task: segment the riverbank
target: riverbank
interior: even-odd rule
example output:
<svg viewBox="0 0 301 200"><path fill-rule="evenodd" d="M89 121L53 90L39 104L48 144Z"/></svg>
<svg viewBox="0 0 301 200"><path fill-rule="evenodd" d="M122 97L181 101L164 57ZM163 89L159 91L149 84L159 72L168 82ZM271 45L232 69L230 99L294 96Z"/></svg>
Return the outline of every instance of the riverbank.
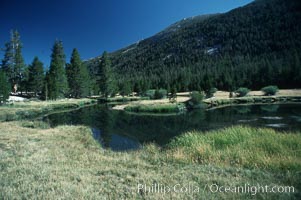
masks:
<svg viewBox="0 0 301 200"><path fill-rule="evenodd" d="M11 121L23 119L30 119L43 115L58 111L61 111L65 109L75 109L80 108L87 105L91 105L97 103L97 101L92 99L62 99L64 100L50 101L33 101L15 102L8 105L0 106L0 122L7 121Z"/></svg>
<svg viewBox="0 0 301 200"><path fill-rule="evenodd" d="M263 91L251 91L247 96L243 97L237 97L229 98L229 92L225 91L217 91L212 98L204 99L203 102L206 105L207 109L216 108L224 106L244 104L260 104L283 103L301 103L301 89L281 89L276 95L270 96L264 96ZM139 100L135 102L128 102L124 104L114 106L113 109L118 110L126 110L126 107L140 107L144 105L148 105L148 107L154 107L162 105L168 106L172 106L173 104L169 102L169 99L161 99L159 100ZM181 93L177 93L177 103L183 103L187 102L190 98L190 92L183 92Z"/></svg>
<svg viewBox="0 0 301 200"><path fill-rule="evenodd" d="M89 128L81 126L61 126L54 128L29 128L23 127L23 121L0 123L0 196L5 199L30 199L35 198L42 199L46 198L55 199L61 198L72 199L157 199L167 198L180 199L255 199L299 199L301 188L300 176L301 156L300 152L301 144L300 133L290 133L284 134L268 129L262 129L235 127L201 134L196 132L186 134L173 141L166 150L151 144L136 152L114 152L102 149L92 136ZM295 193L284 192L280 193L269 193L259 192L255 195L250 193L235 193L211 192L209 187L215 184L221 186L255 186L259 184L263 186L291 186L295 187ZM155 183L165 187L172 187L179 184L175 191L169 193L138 191L138 183L150 187ZM198 189L185 192L178 192L183 187Z"/></svg>
<svg viewBox="0 0 301 200"><path fill-rule="evenodd" d="M238 105L245 104L243 105L258 104L264 104L283 103L301 103L301 96L249 96L245 97L223 99L213 98L207 99L203 101L207 106L207 109L217 108L225 106Z"/></svg>

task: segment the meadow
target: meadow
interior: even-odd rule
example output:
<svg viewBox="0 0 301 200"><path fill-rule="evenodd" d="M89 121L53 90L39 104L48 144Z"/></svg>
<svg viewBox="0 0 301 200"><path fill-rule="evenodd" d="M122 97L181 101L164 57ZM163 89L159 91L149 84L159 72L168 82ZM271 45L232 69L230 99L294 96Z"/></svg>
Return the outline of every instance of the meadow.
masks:
<svg viewBox="0 0 301 200"><path fill-rule="evenodd" d="M270 129L260 129L238 126L204 133L192 132L176 138L166 148L161 148L153 144L146 144L141 150L126 152L114 152L103 148L94 140L88 127L80 126L60 126L53 129L42 124L26 121L0 122L0 196L5 199L131 199L228 199L300 199L301 179L300 173L301 167L301 133L280 133ZM247 193L213 192L207 187L213 184L223 186L263 185L274 186L294 186L295 193L259 193L255 194ZM137 191L138 184L152 185L159 184L171 187L178 184L184 187L191 185L199 188L199 192L172 192L166 193L143 191ZM28 126L28 124L35 124L35 126Z"/></svg>

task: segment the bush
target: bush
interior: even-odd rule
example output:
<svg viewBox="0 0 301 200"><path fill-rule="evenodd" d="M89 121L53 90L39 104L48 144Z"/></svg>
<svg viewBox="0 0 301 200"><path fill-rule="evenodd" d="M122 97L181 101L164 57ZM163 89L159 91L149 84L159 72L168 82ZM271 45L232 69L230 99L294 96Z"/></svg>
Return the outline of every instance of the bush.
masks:
<svg viewBox="0 0 301 200"><path fill-rule="evenodd" d="M261 89L261 90L264 94L264 95L268 96L273 95L275 95L279 90L277 86L267 86Z"/></svg>
<svg viewBox="0 0 301 200"><path fill-rule="evenodd" d="M238 94L238 97L243 97L247 95L247 94L251 91L247 88L242 87L238 89L234 92Z"/></svg>
<svg viewBox="0 0 301 200"><path fill-rule="evenodd" d="M197 108L201 108L202 102L202 101L204 98L204 97L203 93L195 91L193 91L190 96L191 96L191 98L188 103L188 108L193 109Z"/></svg>
<svg viewBox="0 0 301 200"><path fill-rule="evenodd" d="M215 92L217 92L217 88L210 88L210 89L206 91L206 98L210 98L213 97Z"/></svg>
<svg viewBox="0 0 301 200"><path fill-rule="evenodd" d="M166 98L167 94L167 90L163 89L159 89L161 90L147 90L145 94L145 96L149 97L151 99L161 99Z"/></svg>
<svg viewBox="0 0 301 200"><path fill-rule="evenodd" d="M196 91L193 91L191 94L191 99L190 101L195 105L201 104L204 97L205 96L201 93Z"/></svg>
<svg viewBox="0 0 301 200"><path fill-rule="evenodd" d="M161 99L166 98L167 94L167 90L163 89L159 89L161 90L156 90L154 95L154 99Z"/></svg>

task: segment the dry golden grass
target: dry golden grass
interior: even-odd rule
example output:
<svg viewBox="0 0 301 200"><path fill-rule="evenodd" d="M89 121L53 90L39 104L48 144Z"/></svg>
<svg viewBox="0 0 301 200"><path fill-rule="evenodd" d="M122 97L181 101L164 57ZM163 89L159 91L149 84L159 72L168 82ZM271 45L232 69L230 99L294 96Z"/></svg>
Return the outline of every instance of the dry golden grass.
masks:
<svg viewBox="0 0 301 200"><path fill-rule="evenodd" d="M212 193L207 189L203 190L208 185L215 183L226 186L244 185L246 183L253 185L293 185L300 189L300 181L298 173L289 170L271 171L258 168L250 169L228 166L194 164L190 162L182 162L187 155L186 151L179 149L173 155L180 160L171 159L169 154L155 145L147 145L141 150L134 152L114 152L102 149L92 137L90 128L79 126L64 126L48 129L36 129L24 128L21 122L0 123L0 199L251 199L255 197L261 199L278 199L297 198L296 194L284 193L268 194L260 193L255 196L249 194L221 193ZM171 186L178 184L186 185L190 183L200 188L199 193L170 193L166 194L137 192L137 183L146 184L150 186L155 183ZM200 147L196 149L201 153L205 150Z"/></svg>

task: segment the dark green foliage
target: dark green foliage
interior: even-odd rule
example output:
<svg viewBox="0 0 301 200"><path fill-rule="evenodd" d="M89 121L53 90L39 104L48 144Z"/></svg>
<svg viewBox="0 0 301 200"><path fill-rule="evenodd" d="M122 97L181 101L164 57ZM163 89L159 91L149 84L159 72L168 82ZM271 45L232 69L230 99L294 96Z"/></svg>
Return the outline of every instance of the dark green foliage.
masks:
<svg viewBox="0 0 301 200"><path fill-rule="evenodd" d="M163 89L161 89L157 90L159 89L155 90L154 97L152 98L157 99L161 99L166 98L167 92L167 90Z"/></svg>
<svg viewBox="0 0 301 200"><path fill-rule="evenodd" d="M214 92L215 94L217 92L217 88L211 87L213 88L209 88L211 89L205 91L206 97L206 98L210 98L214 96Z"/></svg>
<svg viewBox="0 0 301 200"><path fill-rule="evenodd" d="M47 101L49 98L49 89L48 84L50 81L49 77L49 73L50 72L46 71L45 78L43 84L42 92L41 96L41 100L42 99Z"/></svg>
<svg viewBox="0 0 301 200"><path fill-rule="evenodd" d="M203 100L204 98L204 96L202 92L194 91L190 94L191 98L188 103L188 107L191 109L200 108Z"/></svg>
<svg viewBox="0 0 301 200"><path fill-rule="evenodd" d="M65 56L63 48L63 45L61 41L55 41L55 43L52 49L51 61L50 66L49 73L47 78L48 94L49 99L53 99L54 100L58 99L63 98L68 94L68 84L66 75L65 70Z"/></svg>
<svg viewBox="0 0 301 200"><path fill-rule="evenodd" d="M140 90L143 90L143 83L147 82L148 86L145 91L151 88L167 88L172 85L176 86L177 91L194 90L199 91L204 90L207 94L213 86L221 90L233 91L239 86L254 89L259 89L266 85L278 85L282 88L296 88L301 87L301 68L300 64L301 52L301 1L295 0L284 1L280 0L258 0L248 5L223 14L195 17L180 21L154 36L108 55L112 59L112 64L117 73L117 79L120 85L125 81L129 81ZM91 69L95 68L96 58L88 63Z"/></svg>
<svg viewBox="0 0 301 200"><path fill-rule="evenodd" d="M6 73L8 77L10 82L12 83L13 74L14 64L13 50L12 46L10 42L8 42L5 44L4 53L4 58L2 60L2 70Z"/></svg>
<svg viewBox="0 0 301 200"><path fill-rule="evenodd" d="M121 88L120 91L120 95L124 96L122 97L130 95L132 91L130 83L127 81L123 83L120 88Z"/></svg>
<svg viewBox="0 0 301 200"><path fill-rule="evenodd" d="M26 66L22 55L22 47L23 47L22 43L20 39L20 35L17 30L13 30L12 32L11 30L11 38L10 42L6 43L5 46L5 50L4 57L2 61L2 68L7 75L11 85L12 86L16 89L15 92L17 91L17 87L20 86L21 83L24 77L24 71Z"/></svg>
<svg viewBox="0 0 301 200"><path fill-rule="evenodd" d="M234 92L238 94L238 97L243 97L247 95L247 94L251 91L247 88L242 87L238 89Z"/></svg>
<svg viewBox="0 0 301 200"><path fill-rule="evenodd" d="M150 98L151 99L161 99L166 98L167 94L167 90L163 89L157 89L155 90L151 89L153 90L148 90L146 91L144 96L146 96Z"/></svg>
<svg viewBox="0 0 301 200"><path fill-rule="evenodd" d="M99 83L100 91L103 96L107 98L109 96L114 96L117 92L117 85L114 71L112 68L111 62L108 56L107 52L104 52L102 56L101 61L99 65Z"/></svg>
<svg viewBox="0 0 301 200"><path fill-rule="evenodd" d="M171 103L176 103L177 99L177 92L176 87L172 87L170 91L169 100Z"/></svg>
<svg viewBox="0 0 301 200"><path fill-rule="evenodd" d="M271 95L275 95L279 90L277 86L267 86L261 89L261 91L265 93L263 94L269 96Z"/></svg>
<svg viewBox="0 0 301 200"><path fill-rule="evenodd" d="M85 97L89 95L90 93L91 88L90 77L88 71L86 67L82 62L80 58L79 51L78 53L77 49L73 49L73 52L72 52L70 64L69 63L66 67L66 72L70 90L69 89L70 96L76 98Z"/></svg>
<svg viewBox="0 0 301 200"><path fill-rule="evenodd" d="M147 90L144 95L145 96L149 98L150 99L154 99L155 90Z"/></svg>
<svg viewBox="0 0 301 200"><path fill-rule="evenodd" d="M9 97L10 91L10 87L11 87L7 77L5 73L1 68L0 71L0 105L6 102L6 101Z"/></svg>
<svg viewBox="0 0 301 200"><path fill-rule="evenodd" d="M27 85L28 89L30 92L34 92L37 96L37 94L42 92L44 85L44 80L45 78L43 64L38 58L39 57L35 57L32 63L28 68L28 76Z"/></svg>

